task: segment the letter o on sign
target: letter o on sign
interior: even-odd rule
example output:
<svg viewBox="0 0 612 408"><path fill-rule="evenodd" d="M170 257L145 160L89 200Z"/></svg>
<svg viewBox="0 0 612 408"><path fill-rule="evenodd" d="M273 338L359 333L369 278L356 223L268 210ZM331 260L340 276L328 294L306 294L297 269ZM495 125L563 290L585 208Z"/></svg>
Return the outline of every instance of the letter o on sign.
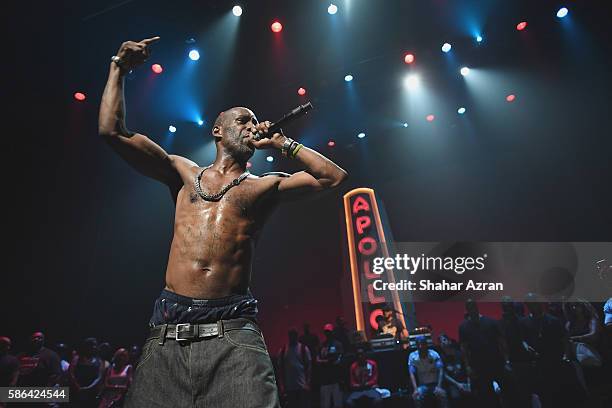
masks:
<svg viewBox="0 0 612 408"><path fill-rule="evenodd" d="M358 249L361 254L364 255L368 256L374 254L377 250L377 242L371 237L364 237L359 241L358 245Z"/></svg>

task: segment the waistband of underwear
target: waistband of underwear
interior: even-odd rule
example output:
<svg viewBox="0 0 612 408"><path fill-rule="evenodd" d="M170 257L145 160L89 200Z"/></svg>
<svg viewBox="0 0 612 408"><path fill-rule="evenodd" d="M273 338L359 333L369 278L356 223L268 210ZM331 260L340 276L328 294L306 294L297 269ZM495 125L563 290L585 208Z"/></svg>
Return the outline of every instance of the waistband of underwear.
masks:
<svg viewBox="0 0 612 408"><path fill-rule="evenodd" d="M235 304L245 300L255 299L249 290L244 296L242 295L236 294L224 297L212 299L198 299L180 295L165 289L163 289L159 297L161 299L187 306L193 306L195 305L203 307L221 307Z"/></svg>

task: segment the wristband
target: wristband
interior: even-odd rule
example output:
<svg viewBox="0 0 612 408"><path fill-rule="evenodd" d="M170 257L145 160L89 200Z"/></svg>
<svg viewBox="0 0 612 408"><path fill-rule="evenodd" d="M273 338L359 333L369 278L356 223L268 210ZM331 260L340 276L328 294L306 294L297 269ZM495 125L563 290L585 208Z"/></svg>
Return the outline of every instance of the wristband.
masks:
<svg viewBox="0 0 612 408"><path fill-rule="evenodd" d="M299 151L303 146L302 144L298 144L292 152L290 157L294 159Z"/></svg>
<svg viewBox="0 0 612 408"><path fill-rule="evenodd" d="M293 143L295 143L293 139L286 137L286 138L281 148L281 152L283 156L288 156L288 154Z"/></svg>

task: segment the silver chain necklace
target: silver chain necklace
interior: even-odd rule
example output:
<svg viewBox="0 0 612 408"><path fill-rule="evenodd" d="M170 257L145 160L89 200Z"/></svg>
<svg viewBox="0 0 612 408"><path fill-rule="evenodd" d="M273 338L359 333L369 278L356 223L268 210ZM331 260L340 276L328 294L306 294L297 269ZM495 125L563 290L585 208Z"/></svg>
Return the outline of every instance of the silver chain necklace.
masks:
<svg viewBox="0 0 612 408"><path fill-rule="evenodd" d="M247 170L238 177L228 184L223 187L218 193L210 195L203 192L201 186L200 181L202 176L204 172L212 166L212 164L202 169L196 177L194 183L195 189L199 196L206 201L219 201L225 194L229 190L233 187L238 185L250 174Z"/></svg>

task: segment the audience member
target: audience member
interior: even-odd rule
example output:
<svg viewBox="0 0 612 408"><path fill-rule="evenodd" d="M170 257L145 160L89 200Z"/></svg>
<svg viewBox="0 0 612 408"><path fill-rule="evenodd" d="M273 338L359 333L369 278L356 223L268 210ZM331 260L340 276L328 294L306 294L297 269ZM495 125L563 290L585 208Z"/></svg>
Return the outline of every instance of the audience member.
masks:
<svg viewBox="0 0 612 408"><path fill-rule="evenodd" d="M73 358L69 370L72 388L71 393L71 400L75 406L82 407L91 407L96 405L96 399L104 372L104 368L102 360L97 355L97 340L94 338L86 338L77 353Z"/></svg>
<svg viewBox="0 0 612 408"><path fill-rule="evenodd" d="M410 353L408 360L409 373L413 389L413 398L417 408L423 408L427 399L432 398L436 400L439 408L445 408L448 406L447 401L447 395L442 387L442 383L444 378L444 370L442 361L438 353L434 350L430 350L425 336L418 336L416 340L417 350Z"/></svg>
<svg viewBox="0 0 612 408"><path fill-rule="evenodd" d="M19 354L18 358L20 362L19 378L17 385L21 387L44 387L56 384L61 373L61 365L59 356L56 352L44 347L45 337L42 332L36 332L31 335L28 349L24 352Z"/></svg>
<svg viewBox="0 0 612 408"><path fill-rule="evenodd" d="M133 371L132 367L129 363L129 354L126 349L120 348L115 353L112 359L112 363L105 372L104 381L99 408L121 407L126 393L132 381Z"/></svg>
<svg viewBox="0 0 612 408"><path fill-rule="evenodd" d="M505 342L498 324L493 319L480 315L477 304L472 300L468 300L465 305L467 313L466 318L459 328L460 343L466 363L466 368L470 377L472 389L476 400L479 406L489 408L501 406L493 385L494 381L500 385L503 393L505 393L505 369L509 364Z"/></svg>
<svg viewBox="0 0 612 408"><path fill-rule="evenodd" d="M378 386L378 368L377 364L374 360L366 359L365 350L361 348L357 350L357 358L350 368L350 381L351 393L346 402L349 407L356 407L359 402L366 400L375 407L381 406L382 402L381 394L376 389Z"/></svg>
<svg viewBox="0 0 612 408"><path fill-rule="evenodd" d="M287 403L287 407L292 408L296 407L305 408L310 406L311 357L311 353L307 346L298 341L298 331L292 328L288 333L288 343L280 349L278 365L279 369L279 391L286 399Z"/></svg>
<svg viewBox="0 0 612 408"><path fill-rule="evenodd" d="M447 385L447 395L450 400L453 407L465 407L470 406L472 401L470 381L465 366L463 356L458 343L443 333L439 336L440 354L444 367L444 375Z"/></svg>
<svg viewBox="0 0 612 408"><path fill-rule="evenodd" d="M2 336L0 339L0 387L16 386L19 373L19 368L20 364L18 359L9 353L11 349L12 343L11 338Z"/></svg>
<svg viewBox="0 0 612 408"><path fill-rule="evenodd" d="M342 343L334 339L334 328L332 324L328 323L323 328L325 339L317 356L318 370L320 389L320 408L341 408L343 399L340 384L342 375L341 371L341 360L343 353L343 348Z"/></svg>

